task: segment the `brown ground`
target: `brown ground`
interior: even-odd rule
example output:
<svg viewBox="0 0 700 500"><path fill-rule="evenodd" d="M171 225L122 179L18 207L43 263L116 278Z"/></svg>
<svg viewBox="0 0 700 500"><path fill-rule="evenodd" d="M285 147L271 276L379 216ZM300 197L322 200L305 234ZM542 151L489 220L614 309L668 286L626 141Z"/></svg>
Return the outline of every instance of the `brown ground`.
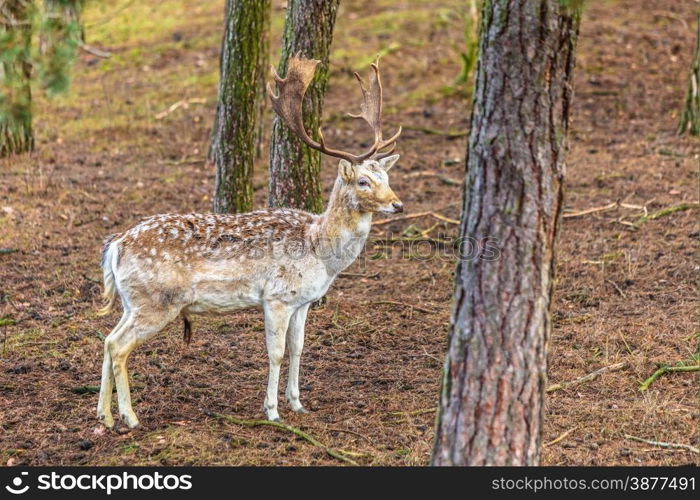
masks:
<svg viewBox="0 0 700 500"><path fill-rule="evenodd" d="M167 1L145 5L124 1L110 11L89 13L89 41L115 52L108 61L81 54L71 96L37 104L38 148L32 156L5 160L0 164L0 247L19 251L0 254L0 316L17 321L0 333L6 335L0 356L0 464L112 464L337 464L321 450L276 429L243 427L218 421L204 412L222 412L244 418L261 418L267 367L261 314L255 311L196 321L193 345L183 346L179 323L135 353L130 360L135 408L143 427L127 433L94 433L96 394L75 394L74 388L98 385L103 341L119 316L97 317L101 276L98 264L102 238L156 212L209 211L214 174L202 164L215 98L221 3ZM697 210L673 213L633 230L628 224L644 214L641 208L618 208L564 220L560 241L555 330L550 342L550 382L568 381L615 362L628 361L629 368L548 396L544 438L547 442L572 429L566 438L544 450L545 465L682 464L694 461L690 452L659 449L624 439L625 433L656 440L698 445L698 394L695 374L666 374L642 394L637 386L661 364L691 360L696 351ZM281 405L282 417L333 447L357 453L354 460L367 465L414 465L428 462L450 306L454 260L434 252L424 259L426 247L387 251L371 246L365 256L348 271L369 276L340 278L328 294L327 305L310 313L302 369L302 399L314 412L300 417ZM576 79L576 100L568 175L567 206L570 212L620 202L646 207L649 213L697 198L698 142L674 134L694 41L695 2L663 0L590 1L583 20ZM456 1L386 2L347 1L340 14L334 43L332 83L327 100L329 140L350 147L358 142L338 113L347 108L346 92L355 90L349 69L365 67L373 54L383 50L388 126L402 123L442 129L464 129L468 122L464 96L450 86L459 70L456 52L462 39ZM406 130L401 141L402 162L392 172L392 183L410 213L433 210L458 219L461 189L434 176L416 175L429 169L461 180L466 141ZM438 219L420 218L376 226L376 234L430 228ZM153 116L181 99L206 97L206 105L193 103L158 120ZM256 179L258 207L267 199L263 158ZM430 234L456 235L457 226L442 222ZM323 185L330 188L335 169L329 160ZM274 27L279 34L282 13L276 1Z"/></svg>

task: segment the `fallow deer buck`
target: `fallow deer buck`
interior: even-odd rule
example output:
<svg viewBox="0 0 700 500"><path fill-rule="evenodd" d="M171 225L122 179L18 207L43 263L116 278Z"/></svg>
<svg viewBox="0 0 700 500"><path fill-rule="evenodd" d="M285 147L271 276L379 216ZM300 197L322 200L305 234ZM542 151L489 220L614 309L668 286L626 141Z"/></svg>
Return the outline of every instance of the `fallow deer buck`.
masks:
<svg viewBox="0 0 700 500"><path fill-rule="evenodd" d="M134 349L156 335L168 324L180 316L184 319L186 341L191 333L189 317L197 314L224 313L252 306L263 307L265 321L265 336L269 362L269 378L264 407L268 419L278 421L278 381L286 342L289 346L289 372L286 395L293 411L306 412L299 398L299 369L304 337L304 327L309 305L323 296L336 277L356 259L370 231L372 213L400 213L404 207L390 187L387 173L400 157L393 153L401 128L389 139L383 139L381 127L382 89L377 65L373 63L369 89L356 73L364 96L360 114L351 116L365 120L374 131L374 143L366 152L357 155L327 147L319 129L319 143L313 140L303 127L302 102L319 61L290 57L286 79L274 74L278 95L267 85L273 108L287 126L309 147L340 159L337 177L325 213L317 215L294 209L269 209L235 215L206 214L158 215L146 219L130 229L107 239L102 258L106 305L101 313L109 313L118 294L123 307L122 319L105 340L101 387L97 414L106 427L112 427L114 422L111 411L112 385L116 383L121 420L132 429L139 424L131 403L126 359Z"/></svg>

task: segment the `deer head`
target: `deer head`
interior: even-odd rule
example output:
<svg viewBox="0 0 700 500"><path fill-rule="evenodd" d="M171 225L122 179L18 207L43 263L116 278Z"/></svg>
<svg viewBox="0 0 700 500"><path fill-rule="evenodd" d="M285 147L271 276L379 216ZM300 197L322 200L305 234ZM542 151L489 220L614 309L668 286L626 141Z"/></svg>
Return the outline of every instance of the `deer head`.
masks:
<svg viewBox="0 0 700 500"><path fill-rule="evenodd" d="M269 83L267 87L273 109L287 126L309 147L330 156L340 158L339 169L339 177L343 184L344 197L349 204L361 212L372 212L395 213L403 211L403 205L390 187L387 173L400 157L394 154L395 144L402 131L401 126L394 135L384 140L381 125L382 101L382 87L377 61L371 65L370 85L368 89L358 73L354 73L360 84L363 96L360 114L347 113L350 117L363 120L373 129L374 141L371 147L363 153L357 155L349 152L330 148L326 145L320 126L318 130L319 142L311 138L304 127L302 111L303 98L314 76L319 60L301 58L298 54L289 59L287 75L283 79L273 70L273 74L278 90L277 96Z"/></svg>

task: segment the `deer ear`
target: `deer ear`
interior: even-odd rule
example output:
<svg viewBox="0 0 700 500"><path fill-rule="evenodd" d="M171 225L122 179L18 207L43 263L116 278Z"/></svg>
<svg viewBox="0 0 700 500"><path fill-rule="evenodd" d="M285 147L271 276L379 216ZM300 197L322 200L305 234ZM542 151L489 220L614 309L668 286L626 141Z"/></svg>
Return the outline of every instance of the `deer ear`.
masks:
<svg viewBox="0 0 700 500"><path fill-rule="evenodd" d="M348 161L342 158L339 163L338 173L341 178L347 183L354 181L355 175L355 170L352 164Z"/></svg>
<svg viewBox="0 0 700 500"><path fill-rule="evenodd" d="M401 156L397 154L394 155L392 155L380 160L380 164L381 168L385 171L389 171L398 160Z"/></svg>

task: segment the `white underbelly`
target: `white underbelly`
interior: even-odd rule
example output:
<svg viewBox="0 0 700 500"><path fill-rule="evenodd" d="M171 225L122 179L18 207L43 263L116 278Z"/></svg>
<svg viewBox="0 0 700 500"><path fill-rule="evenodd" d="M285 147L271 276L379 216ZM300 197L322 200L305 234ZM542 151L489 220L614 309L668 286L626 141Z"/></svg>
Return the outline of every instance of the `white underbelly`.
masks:
<svg viewBox="0 0 700 500"><path fill-rule="evenodd" d="M192 304L185 308L185 312L196 314L204 314L206 313L221 314L255 306L260 306L262 301L259 294L249 294L223 293L221 294L208 294L198 297Z"/></svg>

